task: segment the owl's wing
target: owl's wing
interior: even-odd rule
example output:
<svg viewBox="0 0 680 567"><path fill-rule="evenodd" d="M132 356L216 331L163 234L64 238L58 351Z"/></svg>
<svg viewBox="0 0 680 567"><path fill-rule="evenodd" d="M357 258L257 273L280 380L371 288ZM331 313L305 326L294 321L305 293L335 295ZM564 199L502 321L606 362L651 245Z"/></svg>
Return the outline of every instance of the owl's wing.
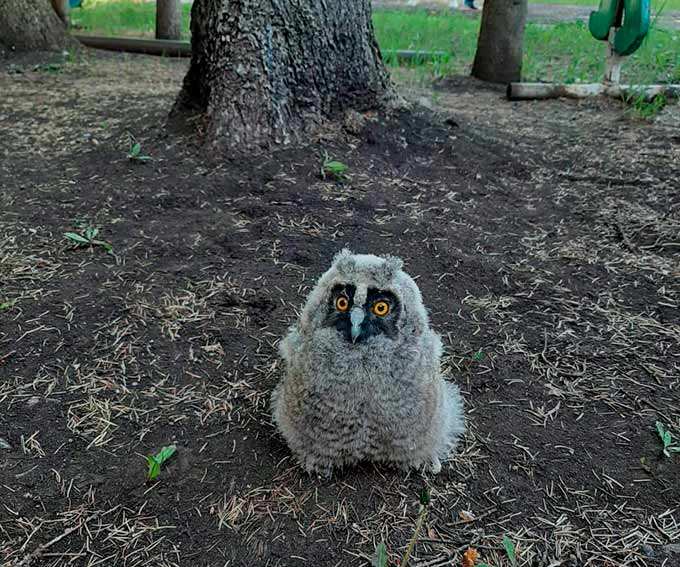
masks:
<svg viewBox="0 0 680 567"><path fill-rule="evenodd" d="M297 327L298 326L291 326L287 335L283 338L279 344L279 353L287 365L290 365L295 352L297 351L301 342L301 336Z"/></svg>
<svg viewBox="0 0 680 567"><path fill-rule="evenodd" d="M443 351L442 341L440 335L431 329L427 329L423 334L423 339L422 339L424 347L421 350L425 364L429 370L429 375L436 379L439 377L441 368L441 359Z"/></svg>

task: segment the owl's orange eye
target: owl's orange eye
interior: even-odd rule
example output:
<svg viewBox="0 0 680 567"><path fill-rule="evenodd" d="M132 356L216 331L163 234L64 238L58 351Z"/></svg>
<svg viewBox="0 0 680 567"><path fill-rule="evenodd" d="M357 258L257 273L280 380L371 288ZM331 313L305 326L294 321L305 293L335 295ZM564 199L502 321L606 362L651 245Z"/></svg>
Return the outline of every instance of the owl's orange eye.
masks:
<svg viewBox="0 0 680 567"><path fill-rule="evenodd" d="M346 297L342 296L341 296L336 299L335 307L336 306L337 311L342 312L346 312L349 308L349 301Z"/></svg>
<svg viewBox="0 0 680 567"><path fill-rule="evenodd" d="M372 310L374 314L380 317L385 317L389 313L390 309L389 304L385 301L378 301L373 305Z"/></svg>

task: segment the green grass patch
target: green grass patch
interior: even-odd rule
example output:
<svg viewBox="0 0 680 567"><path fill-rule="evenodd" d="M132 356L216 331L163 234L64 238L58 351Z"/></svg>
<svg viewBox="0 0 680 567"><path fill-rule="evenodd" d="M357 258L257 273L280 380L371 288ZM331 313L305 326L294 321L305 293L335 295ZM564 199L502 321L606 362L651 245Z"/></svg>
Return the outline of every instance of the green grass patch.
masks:
<svg viewBox="0 0 680 567"><path fill-rule="evenodd" d="M444 51L447 55L433 60L417 60L412 63L424 77L468 73L474 56L480 20L449 12L431 13L424 11L381 11L374 13L374 25L382 50ZM589 82L599 81L604 73L605 43L593 39L583 22L544 25L528 23L526 31L524 71L524 81ZM90 0L83 8L72 10L72 21L86 32L113 35L153 36L154 31L155 7L153 3L139 3L127 1L101 2ZM654 26L643 45L623 66L622 81L635 83L680 82L680 31L662 29ZM184 5L183 29L185 38L189 37L190 6ZM386 56L389 65L398 65L395 56Z"/></svg>
<svg viewBox="0 0 680 567"><path fill-rule="evenodd" d="M576 5L590 7L594 10L599 6L599 0L530 0L529 4L551 4L572 5ZM651 4L652 6L652 11L654 12L660 9L667 10L680 10L680 0L652 0Z"/></svg>
<svg viewBox="0 0 680 567"><path fill-rule="evenodd" d="M586 24L578 22L551 26L543 26L531 25L527 27L523 75L526 80L543 80L565 82L595 82L600 81L604 73L606 53L606 43L592 39ZM680 78L680 32L654 28L650 32L642 46L634 54L627 58L622 70L622 82L640 84L677 82Z"/></svg>
<svg viewBox="0 0 680 567"><path fill-rule="evenodd" d="M473 61L480 21L456 14L417 12L379 11L374 14L375 30L382 49L409 49L446 51L452 55L444 61L423 64L429 67L433 75L467 73ZM528 81L590 82L599 81L604 73L606 46L604 42L594 40L583 22L573 22L548 25L528 24L525 37L524 79ZM641 48L627 60L623 68L622 80L637 83L670 82L680 81L680 31L662 29L654 27Z"/></svg>
<svg viewBox="0 0 680 567"><path fill-rule="evenodd" d="M153 37L155 33L155 14L156 8L154 2L133 2L128 0L120 1L84 0L84 7L72 9L70 15L72 25L76 28L84 31L102 35L135 36ZM187 40L190 36L189 26L191 6L183 3L182 34L183 38Z"/></svg>

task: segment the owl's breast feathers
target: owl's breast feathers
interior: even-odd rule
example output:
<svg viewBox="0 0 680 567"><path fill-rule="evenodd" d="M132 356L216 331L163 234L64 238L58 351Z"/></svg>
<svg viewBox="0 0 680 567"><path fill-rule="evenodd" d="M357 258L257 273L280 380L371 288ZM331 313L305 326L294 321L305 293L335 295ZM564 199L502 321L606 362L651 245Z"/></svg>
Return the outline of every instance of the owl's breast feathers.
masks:
<svg viewBox="0 0 680 567"><path fill-rule="evenodd" d="M279 386L284 389L278 394L286 413L285 418L276 418L296 431L291 445L298 444L299 452L349 463L367 459L406 461L416 450L415 438L427 436L437 409L439 373L433 358L439 354L431 347L437 343L422 337L412 343L377 337L363 345L349 345L330 329L321 329L306 338L293 328L281 344L281 353L286 363L286 380Z"/></svg>

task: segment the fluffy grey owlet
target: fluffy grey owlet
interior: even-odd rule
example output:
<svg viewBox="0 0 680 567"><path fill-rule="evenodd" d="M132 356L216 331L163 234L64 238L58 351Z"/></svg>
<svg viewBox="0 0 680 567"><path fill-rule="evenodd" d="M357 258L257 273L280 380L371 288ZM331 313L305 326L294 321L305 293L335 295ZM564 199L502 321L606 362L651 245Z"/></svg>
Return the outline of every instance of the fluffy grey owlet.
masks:
<svg viewBox="0 0 680 567"><path fill-rule="evenodd" d="M441 463L453 451L464 428L464 417L462 400L457 386L444 380L440 371L441 339L431 330L420 292L413 279L402 270L402 262L399 258L356 254L344 249L335 256L331 269L323 274L308 298L300 318L280 344L280 352L285 364L285 374L272 395L273 417L280 431L303 466L308 470L329 474L332 468L364 461L384 461L404 468L428 466L435 473L441 469Z"/></svg>

